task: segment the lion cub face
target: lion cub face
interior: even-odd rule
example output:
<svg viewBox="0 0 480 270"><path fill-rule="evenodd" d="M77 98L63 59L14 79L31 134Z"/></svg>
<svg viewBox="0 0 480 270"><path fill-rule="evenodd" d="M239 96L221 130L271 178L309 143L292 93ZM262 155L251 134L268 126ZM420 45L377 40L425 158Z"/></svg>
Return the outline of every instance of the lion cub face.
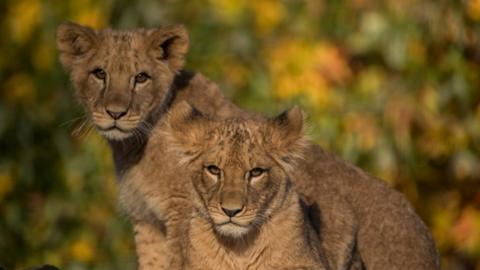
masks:
<svg viewBox="0 0 480 270"><path fill-rule="evenodd" d="M89 113L96 127L105 137L115 140L121 140L133 135L145 128L145 119L158 105L163 103L174 76L183 67L183 60L188 48L188 38L186 30L180 26L169 27L157 29L139 29L131 31L124 31L105 29L99 31L72 23L63 23L58 27L57 36L57 43L60 53L60 60L63 65L70 73L78 98Z"/></svg>
<svg viewBox="0 0 480 270"><path fill-rule="evenodd" d="M258 229L274 215L276 210L280 208L291 185L288 179L288 172L296 158L300 157L303 147L302 129L303 117L301 111L295 108L273 119L231 119L223 121L210 120L185 103L178 105L171 113L167 122L167 133L172 149L182 158L182 162L191 173L193 184L196 190L198 209L201 216L207 219L219 235L234 238L242 237Z"/></svg>
<svg viewBox="0 0 480 270"><path fill-rule="evenodd" d="M281 167L270 157L266 154L266 150L261 148L254 133L245 126L238 123L228 122L212 131L213 140L209 142L212 148L204 152L199 158L199 162L194 165L198 171L193 180L194 186L205 207L202 212L210 219L215 230L222 235L233 237L240 237L257 228L267 220L270 215L273 202L276 198L286 176Z"/></svg>

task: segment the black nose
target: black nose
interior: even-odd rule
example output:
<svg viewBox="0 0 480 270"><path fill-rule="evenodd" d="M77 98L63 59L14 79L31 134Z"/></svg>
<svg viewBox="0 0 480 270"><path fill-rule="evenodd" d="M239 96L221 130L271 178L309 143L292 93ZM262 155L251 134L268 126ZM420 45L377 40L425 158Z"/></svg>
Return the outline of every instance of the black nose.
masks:
<svg viewBox="0 0 480 270"><path fill-rule="evenodd" d="M230 209L222 207L223 212L228 216L230 217L234 217L237 214L242 211L243 208L238 208Z"/></svg>
<svg viewBox="0 0 480 270"><path fill-rule="evenodd" d="M118 120L119 119L128 113L126 112L128 111L116 111L106 110L106 111L114 120Z"/></svg>

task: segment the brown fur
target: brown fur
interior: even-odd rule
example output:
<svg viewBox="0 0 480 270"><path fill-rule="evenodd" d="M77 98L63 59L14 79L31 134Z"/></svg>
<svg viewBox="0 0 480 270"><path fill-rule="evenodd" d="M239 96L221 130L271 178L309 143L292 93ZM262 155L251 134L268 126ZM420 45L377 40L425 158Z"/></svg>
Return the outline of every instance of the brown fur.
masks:
<svg viewBox="0 0 480 270"><path fill-rule="evenodd" d="M204 116L184 102L173 109L166 122L164 134L172 160L176 157L182 165L181 170L190 177L195 190L191 196L194 207L191 217L183 221L186 229L184 240L186 256L186 269L220 270L249 269L325 269L316 233L305 215L298 196L288 175L295 167L295 161L302 157L303 148L306 144L302 136L303 115L297 107L272 120L260 119L242 119L234 118L216 122Z"/></svg>
<svg viewBox="0 0 480 270"><path fill-rule="evenodd" d="M188 44L188 37L184 28L177 26L151 30L141 29L130 31L118 31L107 29L98 31L72 23L64 23L58 27L57 40L61 62L70 73L77 97L90 115L95 126L108 140L112 148L117 173L120 179L120 192L121 204L131 219L134 227L136 247L139 258L139 269L170 269L170 257L179 257L167 255L171 251L166 245L167 236L173 235L166 230L166 221L162 219L165 213L160 213L158 217L147 208L143 199L147 197L142 187L148 187L150 180L157 180L160 185L159 190L163 190L168 181L163 181L162 167L157 171L158 158L163 158L157 152L158 140L149 140L152 127L162 124L158 120L172 104L187 97L192 98L192 104L201 107L208 105L207 112L221 116L236 114L240 111L223 97L216 85L201 75L180 70ZM109 116L107 112L108 106L128 111L126 115L116 120ZM147 82L135 85L132 81L139 72L145 72L151 77ZM92 71L99 68L106 72L106 79L99 80ZM142 173L155 170L144 178ZM168 198L168 189L163 197Z"/></svg>
<svg viewBox="0 0 480 270"><path fill-rule="evenodd" d="M180 27L130 31L106 30L97 31L67 22L59 27L57 38L61 61L70 73L78 98L86 108L99 130L110 142L120 182L123 205L131 216L136 232L137 251L154 250L150 256L140 256L140 269L159 269L169 263L168 255L155 250L167 250L163 242L172 235L171 220L175 222L181 216L171 214L152 212L147 203L153 191L165 189L163 194L166 200L178 201L178 209L189 210L188 204L180 195L183 187L171 181L168 175L179 170L178 164L170 164L163 151L163 134L150 131L163 125L162 117L172 104L185 100L202 111L221 117L244 114L223 97L215 85L199 74L194 74L180 71L187 48L188 38L184 29ZM362 262L367 269L438 269L438 255L429 231L403 196L382 182L350 164L324 151L316 145L310 145L305 154L306 159L293 174L297 191L303 200L309 204L310 217L318 233L328 261L329 268L338 269L361 268ZM106 112L109 107L128 111L125 116L113 122ZM132 83L132 78L142 70L150 74L150 80L138 86ZM107 71L106 80L99 80L91 72L100 67ZM155 231L161 235L151 238ZM112 128L115 123L116 128L108 130L104 127Z"/></svg>

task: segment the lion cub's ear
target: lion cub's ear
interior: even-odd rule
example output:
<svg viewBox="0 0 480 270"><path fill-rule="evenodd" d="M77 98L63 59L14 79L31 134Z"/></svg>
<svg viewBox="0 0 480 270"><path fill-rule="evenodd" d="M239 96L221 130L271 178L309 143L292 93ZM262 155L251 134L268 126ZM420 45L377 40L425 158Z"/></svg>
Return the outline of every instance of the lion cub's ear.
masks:
<svg viewBox="0 0 480 270"><path fill-rule="evenodd" d="M150 54L158 60L167 62L169 67L173 72L177 72L183 68L185 56L188 50L189 40L188 33L185 27L181 25L175 25L162 28L155 30L149 32L148 40L150 48Z"/></svg>
<svg viewBox="0 0 480 270"><path fill-rule="evenodd" d="M63 22L57 29L57 34L56 38L57 46L60 52L60 61L64 67L68 70L70 69L73 62L83 56L94 48L96 44L97 40L97 36L95 31L91 28L70 22Z"/></svg>
<svg viewBox="0 0 480 270"><path fill-rule="evenodd" d="M208 118L195 108L185 101L182 101L171 109L167 117L163 131L164 136L169 149L173 152L180 154L183 161L187 161L196 156L200 151L205 140L205 131L209 123Z"/></svg>
<svg viewBox="0 0 480 270"><path fill-rule="evenodd" d="M268 138L271 143L271 152L277 159L277 161L287 166L292 166L295 162L304 157L304 153L308 143L304 135L304 114L298 106L296 106L291 109L284 112L274 118L269 120L267 132L265 136L269 136L271 138Z"/></svg>

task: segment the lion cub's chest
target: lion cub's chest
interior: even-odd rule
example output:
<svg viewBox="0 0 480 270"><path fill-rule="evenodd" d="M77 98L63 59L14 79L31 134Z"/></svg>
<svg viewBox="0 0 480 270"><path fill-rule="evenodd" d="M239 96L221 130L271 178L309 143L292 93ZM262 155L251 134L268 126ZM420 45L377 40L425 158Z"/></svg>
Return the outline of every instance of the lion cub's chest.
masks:
<svg viewBox="0 0 480 270"><path fill-rule="evenodd" d="M302 235L297 233L299 227L293 228L287 235L284 230L277 231L271 226L261 231L257 236L257 240L247 246L242 246L240 241L238 246L227 246L219 241L209 223L201 218L192 218L189 225L189 229L187 234L188 240L187 265L186 269L205 270L235 270L239 269L258 270L289 269L325 269L320 261L320 256L305 244L305 240ZM281 220L285 220L283 216Z"/></svg>
<svg viewBox="0 0 480 270"><path fill-rule="evenodd" d="M153 133L140 160L123 174L120 186L120 201L124 209L132 216L141 219L148 217L154 214L156 219L163 220L173 208L178 211L190 204L191 190L190 183L181 170L178 170L179 165L168 155L166 146L161 134Z"/></svg>
<svg viewBox="0 0 480 270"><path fill-rule="evenodd" d="M220 243L210 225L206 221L199 218L191 218L188 234L188 265L185 269L206 270L226 270L247 269L252 270L269 269L273 269L269 264L271 251L268 247L259 244L249 248L242 249L242 247L234 248L228 248L224 245Z"/></svg>

